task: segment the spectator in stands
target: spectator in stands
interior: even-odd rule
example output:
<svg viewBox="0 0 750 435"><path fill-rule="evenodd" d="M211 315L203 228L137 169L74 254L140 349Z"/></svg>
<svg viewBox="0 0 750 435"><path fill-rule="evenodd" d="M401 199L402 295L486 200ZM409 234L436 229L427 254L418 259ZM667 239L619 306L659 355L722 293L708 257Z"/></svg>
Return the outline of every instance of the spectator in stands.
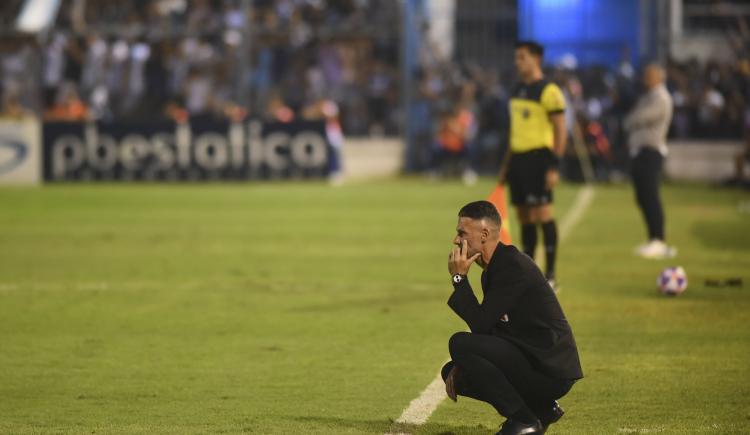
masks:
<svg viewBox="0 0 750 435"><path fill-rule="evenodd" d="M303 118L307 120L321 120L325 121L325 130L326 138L330 146L329 165L328 164L329 176L329 180L332 185L340 185L343 180L342 155L344 143L344 137L339 117L339 106L334 100L320 98L312 104L306 107L303 111Z"/></svg>
<svg viewBox="0 0 750 435"><path fill-rule="evenodd" d="M21 119L32 115L32 112L26 109L21 103L16 93L8 93L2 97L2 105L0 108L0 118Z"/></svg>
<svg viewBox="0 0 750 435"><path fill-rule="evenodd" d="M192 67L184 84L183 94L186 107L191 117L196 119L210 117L213 101L213 93L214 85L208 69L200 69L197 67Z"/></svg>
<svg viewBox="0 0 750 435"><path fill-rule="evenodd" d="M89 119L89 113L88 108L84 102L80 98L75 84L71 82L66 82L61 87L55 101L54 105L47 110L44 114L44 119L52 121L83 121Z"/></svg>
<svg viewBox="0 0 750 435"><path fill-rule="evenodd" d="M315 0L254 0L246 7L241 0L147 1L126 2L62 2L56 24L36 49L32 44L0 49L2 95L15 91L20 106L41 114L51 110L64 83L73 82L92 119L149 118L163 114L168 106L189 107L191 112L205 116L263 115L275 91L285 96L283 103L295 113L322 97L337 101L342 129L348 134L396 134L402 118L399 79L398 1ZM729 62L669 61L668 86L676 108L670 135L687 138L717 136L737 138L742 135L744 112L750 103L746 74ZM467 80L477 86L477 106L468 108L478 120L479 134L475 151L486 154L504 140L498 118L490 122L491 113L501 111L502 86L441 57L428 42L418 49L423 78L416 83L420 88L417 115L421 116L422 167L429 167L433 138L427 139L449 101L455 101L454 89ZM621 121L634 101L635 77L631 56L624 50L621 64L611 71L588 67L565 71L561 80L580 83L574 115L597 122L610 142L615 166L624 167ZM22 1L2 1L3 20L9 27ZM241 66L244 31L251 35L248 69ZM39 71L42 83L36 83L29 71ZM83 14L73 12L82 5ZM502 70L488 75L501 76Z"/></svg>
<svg viewBox="0 0 750 435"><path fill-rule="evenodd" d="M436 143L433 168L433 176L442 176L462 173L466 168L467 163L466 158L468 145L474 126L474 115L467 107L458 104L441 114L438 123L438 130L436 136Z"/></svg>
<svg viewBox="0 0 750 435"><path fill-rule="evenodd" d="M371 121L369 134L374 135L382 135L386 129L386 123L388 111L388 95L391 90L392 80L391 75L384 63L380 60L376 60L373 65L369 73L367 89L368 89L368 109Z"/></svg>
<svg viewBox="0 0 750 435"><path fill-rule="evenodd" d="M750 165L750 60L744 59L738 63L738 72L741 82L741 91L744 95L745 99L745 104L743 114L743 132L744 146L743 150L736 154L734 158L734 168L735 172L733 177L726 184L750 187L750 179L746 179L746 166Z"/></svg>
<svg viewBox="0 0 750 435"><path fill-rule="evenodd" d="M273 122L289 123L295 119L295 112L284 101L281 95L277 92L272 95L270 99L264 115L264 119Z"/></svg>
<svg viewBox="0 0 750 435"><path fill-rule="evenodd" d="M750 180L746 179L745 167L750 164L750 136L744 141L744 149L735 155L734 160L734 165L735 173L733 178L729 180L728 184L741 186L750 187Z"/></svg>

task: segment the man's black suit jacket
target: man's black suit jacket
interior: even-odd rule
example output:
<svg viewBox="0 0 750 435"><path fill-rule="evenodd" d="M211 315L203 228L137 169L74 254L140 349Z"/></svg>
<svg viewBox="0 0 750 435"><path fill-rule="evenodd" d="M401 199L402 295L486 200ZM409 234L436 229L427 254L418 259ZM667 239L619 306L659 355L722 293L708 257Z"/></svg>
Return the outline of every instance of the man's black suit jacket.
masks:
<svg viewBox="0 0 750 435"><path fill-rule="evenodd" d="M555 294L532 259L518 251L516 247L499 243L488 265L482 274L483 302L479 303L467 279L454 285L454 290L447 303L468 325L472 333L492 335L504 338L517 345L539 371L557 379L581 379L583 375L574 336Z"/></svg>

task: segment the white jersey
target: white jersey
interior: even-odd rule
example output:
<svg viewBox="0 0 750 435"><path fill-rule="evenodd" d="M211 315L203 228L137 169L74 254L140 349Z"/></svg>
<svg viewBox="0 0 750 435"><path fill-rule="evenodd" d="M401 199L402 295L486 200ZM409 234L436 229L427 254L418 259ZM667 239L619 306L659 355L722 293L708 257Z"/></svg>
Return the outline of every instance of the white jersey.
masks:
<svg viewBox="0 0 750 435"><path fill-rule="evenodd" d="M634 108L626 117L624 121L624 128L630 133L628 142L631 155L635 156L644 147L651 147L660 152L663 156L667 156L667 147L666 140L672 116L673 108L672 99L665 86L662 84L655 87L639 98Z"/></svg>

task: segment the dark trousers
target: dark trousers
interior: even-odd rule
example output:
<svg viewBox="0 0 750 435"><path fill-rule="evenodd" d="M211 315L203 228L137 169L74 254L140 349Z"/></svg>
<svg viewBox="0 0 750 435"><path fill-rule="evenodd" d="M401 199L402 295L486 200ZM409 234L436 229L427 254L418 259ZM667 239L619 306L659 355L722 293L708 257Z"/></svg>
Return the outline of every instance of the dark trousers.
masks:
<svg viewBox="0 0 750 435"><path fill-rule="evenodd" d="M449 349L452 360L445 365L441 371L443 379L447 377L454 365L458 367L459 375L454 381L457 394L489 403L502 415L509 417L525 407L534 413L543 423L547 422L555 400L565 395L573 385L574 380L563 380L550 377L536 370L518 347L506 339L490 335L475 334L467 332L458 332L449 339Z"/></svg>
<svg viewBox="0 0 750 435"><path fill-rule="evenodd" d="M466 149L456 152L447 150L441 147L440 147L434 151L433 158L432 169L436 170L442 175L452 175L450 176L460 175L466 160L467 153Z"/></svg>
<svg viewBox="0 0 750 435"><path fill-rule="evenodd" d="M664 240L664 214L659 191L661 174L663 161L663 157L657 150L647 147L643 147L639 152L634 159L632 165L632 175L635 191L637 203L644 217L647 227L649 239L653 239Z"/></svg>

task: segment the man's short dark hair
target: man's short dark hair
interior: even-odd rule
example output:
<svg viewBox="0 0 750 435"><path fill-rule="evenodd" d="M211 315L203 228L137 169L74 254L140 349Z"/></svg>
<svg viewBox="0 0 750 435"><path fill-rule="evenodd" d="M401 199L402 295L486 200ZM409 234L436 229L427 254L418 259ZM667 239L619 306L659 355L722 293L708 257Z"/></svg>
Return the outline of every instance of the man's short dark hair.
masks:
<svg viewBox="0 0 750 435"><path fill-rule="evenodd" d="M475 220L488 219L499 227L501 226L501 218L495 206L491 202L483 200L472 202L462 207L458 214L459 217L467 217Z"/></svg>
<svg viewBox="0 0 750 435"><path fill-rule="evenodd" d="M517 49L521 48L525 48L533 55L537 56L542 60L544 56L544 47L538 43L534 41L526 40L522 40L516 42L514 47Z"/></svg>

